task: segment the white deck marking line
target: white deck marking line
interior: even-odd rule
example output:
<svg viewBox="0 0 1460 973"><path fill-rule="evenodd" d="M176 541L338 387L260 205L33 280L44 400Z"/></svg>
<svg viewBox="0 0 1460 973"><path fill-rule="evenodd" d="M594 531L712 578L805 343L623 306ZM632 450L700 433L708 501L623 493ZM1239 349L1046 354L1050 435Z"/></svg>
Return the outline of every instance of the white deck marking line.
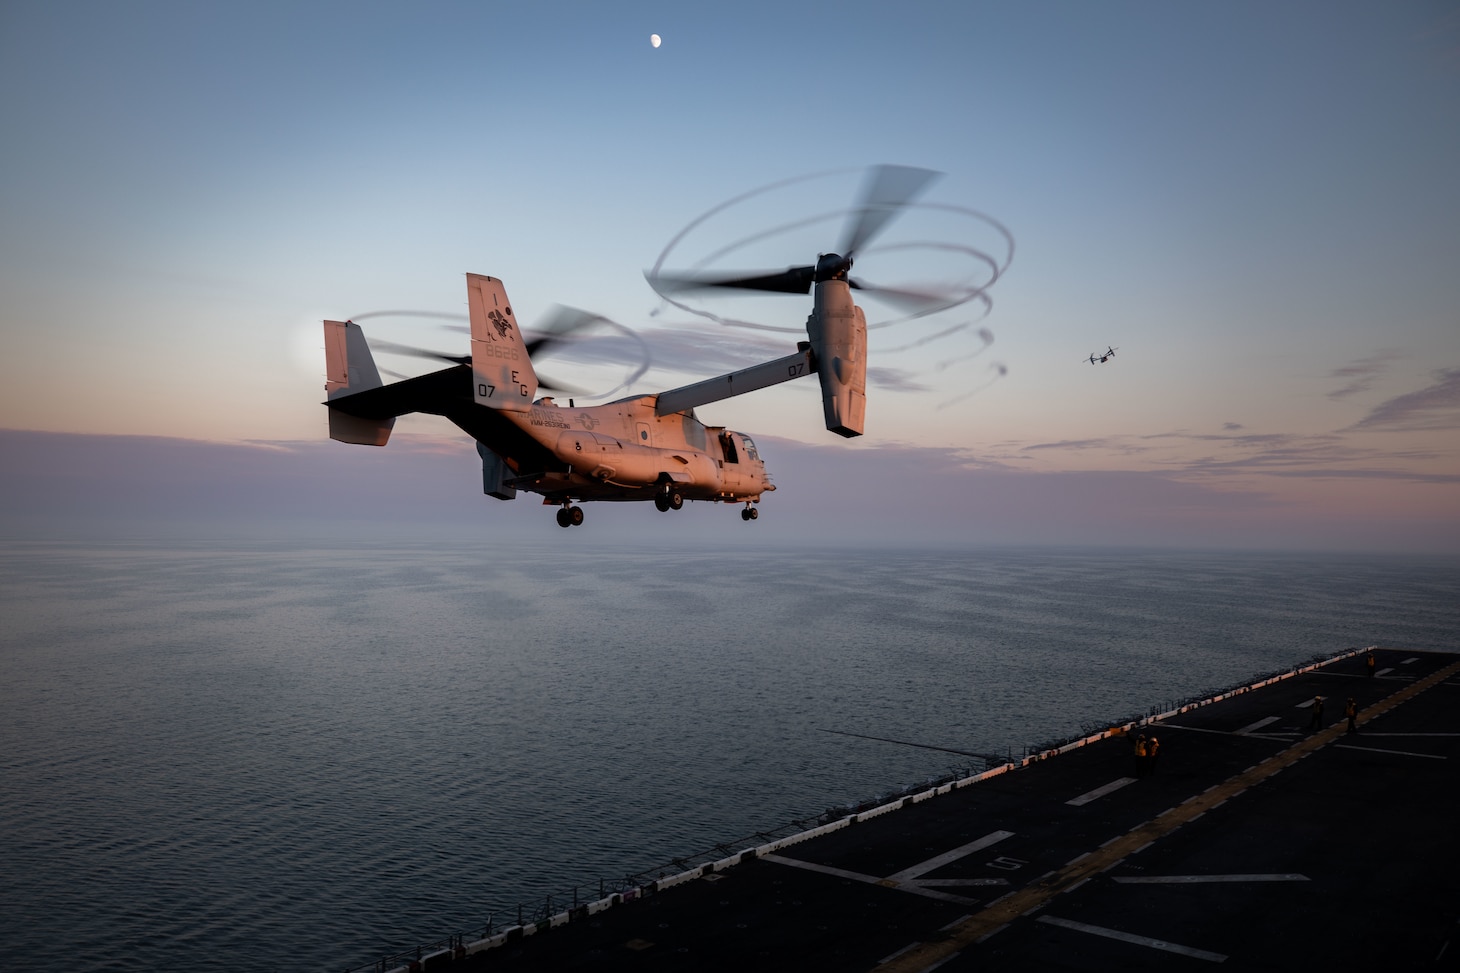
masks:
<svg viewBox="0 0 1460 973"><path fill-rule="evenodd" d="M1274 731L1270 733L1262 733L1224 730L1168 723L1160 723L1161 728L1169 730L1180 730L1230 736L1238 735L1251 738L1277 740L1281 742L1291 742L1285 740L1285 736L1296 735L1299 731L1291 730Z"/></svg>
<svg viewBox="0 0 1460 973"><path fill-rule="evenodd" d="M912 880L912 884L922 887L949 887L1002 886L1010 884L1007 879L999 878L977 878L973 879L918 879Z"/></svg>
<svg viewBox="0 0 1460 973"><path fill-rule="evenodd" d="M898 884L873 876L777 855L772 853L759 856L760 859L832 876L912 893L926 897L968 906L979 906L980 902L972 899L921 887L915 883Z"/></svg>
<svg viewBox="0 0 1460 973"><path fill-rule="evenodd" d="M1227 956L1213 952L1197 949L1147 937L1139 936L1102 927L1042 915L1037 921L1043 923L1103 937L1218 963L1224 962Z"/></svg>
<svg viewBox="0 0 1460 973"><path fill-rule="evenodd" d="M1113 881L1124 884L1183 884L1237 882L1271 882L1310 881L1307 876L1296 873L1275 873L1271 874L1188 875L1152 876L1130 876L1114 877Z"/></svg>
<svg viewBox="0 0 1460 973"><path fill-rule="evenodd" d="M1297 705L1295 708L1311 708L1321 697L1316 696L1308 700Z"/></svg>
<svg viewBox="0 0 1460 973"><path fill-rule="evenodd" d="M883 881L878 877L862 873L858 873L829 866L781 856L773 853L758 855L759 859L839 877L875 885Z"/></svg>
<svg viewBox="0 0 1460 973"><path fill-rule="evenodd" d="M878 961L878 965L883 965L890 962L905 953L915 948L919 945L919 941L914 941Z"/></svg>
<svg viewBox="0 0 1460 973"><path fill-rule="evenodd" d="M1367 737L1460 737L1460 733L1450 732L1414 732L1410 733L1400 732L1376 732L1364 731L1363 735Z"/></svg>
<svg viewBox="0 0 1460 973"><path fill-rule="evenodd" d="M1068 806L1083 806L1111 793L1136 781L1136 778L1123 777L1065 802Z"/></svg>
<svg viewBox="0 0 1460 973"><path fill-rule="evenodd" d="M951 927L971 917L970 915L964 915L952 921L943 927L941 927L939 931L946 931Z"/></svg>
<svg viewBox="0 0 1460 973"><path fill-rule="evenodd" d="M1335 748L1366 752L1410 756L1444 760L1448 759L1446 756L1394 750L1356 746L1344 744L1334 744Z"/></svg>
<svg viewBox="0 0 1460 973"><path fill-rule="evenodd" d="M1015 833L998 829L974 841L910 867L887 877L886 881L898 883L914 879L924 874L1010 837Z"/></svg>
<svg viewBox="0 0 1460 973"><path fill-rule="evenodd" d="M1404 665L1408 665L1418 661L1418 657L1411 657L1404 660L1399 664Z"/></svg>
<svg viewBox="0 0 1460 973"><path fill-rule="evenodd" d="M954 952L948 956L923 968L919 973L930 973L949 962L958 956L960 952Z"/></svg>
<svg viewBox="0 0 1460 973"><path fill-rule="evenodd" d="M1379 670L1375 673L1376 677L1381 677L1395 670L1391 667L1386 667L1386 668Z"/></svg>
<svg viewBox="0 0 1460 973"><path fill-rule="evenodd" d="M1182 730L1196 732L1202 732L1227 736L1234 735L1233 731L1212 729L1211 728L1191 726L1171 723L1161 723L1160 726L1165 730Z"/></svg>
<svg viewBox="0 0 1460 973"><path fill-rule="evenodd" d="M1234 732L1240 735L1248 734L1280 720L1279 716L1270 716L1257 721Z"/></svg>

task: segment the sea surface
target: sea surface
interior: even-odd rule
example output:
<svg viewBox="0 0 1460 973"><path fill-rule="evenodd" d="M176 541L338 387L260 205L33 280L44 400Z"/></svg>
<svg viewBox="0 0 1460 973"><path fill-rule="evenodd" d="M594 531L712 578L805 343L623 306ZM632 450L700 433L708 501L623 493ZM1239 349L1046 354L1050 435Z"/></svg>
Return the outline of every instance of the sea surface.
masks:
<svg viewBox="0 0 1460 973"><path fill-rule="evenodd" d="M1460 651L1460 559L1127 551L581 551L573 556L461 546L172 547L8 544L0 552L0 956L18 969L339 971L461 931L514 922L517 907L578 886L587 900L609 881L788 822L982 764L955 753L841 735L854 733L977 753L1013 754L1309 660L1368 645Z"/></svg>

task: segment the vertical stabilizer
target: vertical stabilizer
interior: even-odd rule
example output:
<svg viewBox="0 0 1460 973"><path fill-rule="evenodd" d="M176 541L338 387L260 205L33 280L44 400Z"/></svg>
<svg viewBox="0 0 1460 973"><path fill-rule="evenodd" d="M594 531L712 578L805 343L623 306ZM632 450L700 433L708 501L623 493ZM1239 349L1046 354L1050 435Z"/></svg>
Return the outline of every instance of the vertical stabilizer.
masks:
<svg viewBox="0 0 1460 973"><path fill-rule="evenodd" d="M538 382L504 287L499 279L468 273L467 278L472 343L472 365L474 376L474 398L477 403L497 410L520 412L528 411L536 395Z"/></svg>
<svg viewBox="0 0 1460 973"><path fill-rule="evenodd" d="M327 374L327 402L381 386L382 382L362 330L352 322L324 321ZM332 408L328 410L330 438L346 443L385 446L395 423L394 417L375 419L359 418Z"/></svg>

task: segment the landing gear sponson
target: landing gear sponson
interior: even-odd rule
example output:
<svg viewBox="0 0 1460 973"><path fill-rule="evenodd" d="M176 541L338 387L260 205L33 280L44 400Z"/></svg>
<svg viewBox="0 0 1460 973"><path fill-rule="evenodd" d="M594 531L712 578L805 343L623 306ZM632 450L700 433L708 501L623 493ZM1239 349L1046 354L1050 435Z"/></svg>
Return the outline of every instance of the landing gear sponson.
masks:
<svg viewBox="0 0 1460 973"><path fill-rule="evenodd" d="M681 509L684 503L683 496L672 483L666 482L659 490L654 499L655 508L662 512Z"/></svg>

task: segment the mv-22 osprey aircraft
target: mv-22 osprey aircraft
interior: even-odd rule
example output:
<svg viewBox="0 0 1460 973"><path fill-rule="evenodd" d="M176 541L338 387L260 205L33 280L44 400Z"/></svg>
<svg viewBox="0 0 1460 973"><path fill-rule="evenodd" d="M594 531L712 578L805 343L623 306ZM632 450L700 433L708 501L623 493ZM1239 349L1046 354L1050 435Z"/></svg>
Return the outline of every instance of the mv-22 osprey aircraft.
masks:
<svg viewBox="0 0 1460 973"><path fill-rule="evenodd" d="M361 327L349 321L324 321L328 381L326 387L330 437L345 443L385 446L398 415L414 412L442 415L476 440L483 467L484 493L505 501L521 490L542 494L544 505L556 505L559 526L581 525L585 513L574 501L653 501L659 511L679 510L686 499L743 504L741 519L755 520L762 495L775 489L749 435L700 422L695 407L814 374L820 379L826 429L848 438L864 432L867 327L862 309L852 301L851 288L877 291L848 278L854 256L936 173L891 166L876 168L837 253L821 254L816 264L759 275L657 277L650 280L659 291L719 287L814 295L806 337L791 355L669 391L633 396L591 407L561 407L551 396L538 397L539 381L529 355L544 339L526 343L501 280L467 274L471 351L448 368L387 385L383 384Z"/></svg>

